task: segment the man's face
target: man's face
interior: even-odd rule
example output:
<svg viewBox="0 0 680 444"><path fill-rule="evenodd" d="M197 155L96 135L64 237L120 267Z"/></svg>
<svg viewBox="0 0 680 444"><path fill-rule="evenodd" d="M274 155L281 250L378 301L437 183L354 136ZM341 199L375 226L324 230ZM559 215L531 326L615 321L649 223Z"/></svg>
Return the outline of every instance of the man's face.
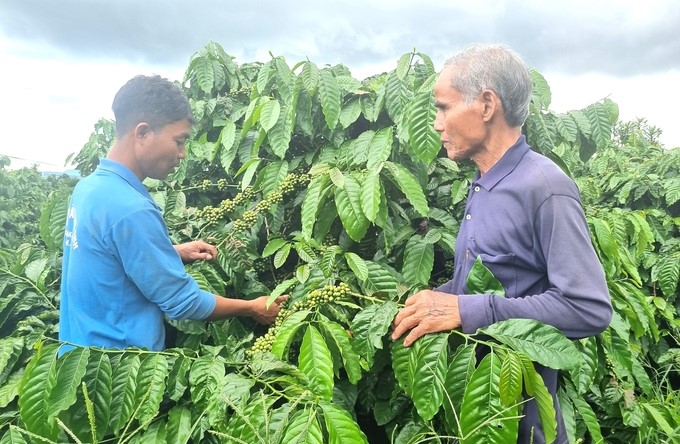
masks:
<svg viewBox="0 0 680 444"><path fill-rule="evenodd" d="M137 157L140 172L143 177L148 177L156 179L165 179L168 175L172 173L186 155L185 143L191 129L191 125L187 118L167 125L154 131L149 128L144 137L142 145Z"/></svg>
<svg viewBox="0 0 680 444"><path fill-rule="evenodd" d="M452 70L448 68L441 73L435 86L434 94L437 111L434 128L439 134L448 158L455 161L465 159L473 158L480 150L485 137L485 125L482 117L483 105L478 98L468 105L462 94L451 85Z"/></svg>

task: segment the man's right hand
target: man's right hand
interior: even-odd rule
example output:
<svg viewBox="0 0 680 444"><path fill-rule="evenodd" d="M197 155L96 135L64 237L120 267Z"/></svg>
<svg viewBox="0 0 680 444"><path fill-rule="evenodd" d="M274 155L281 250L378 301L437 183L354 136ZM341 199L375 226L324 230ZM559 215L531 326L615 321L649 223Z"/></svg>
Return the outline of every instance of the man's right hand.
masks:
<svg viewBox="0 0 680 444"><path fill-rule="evenodd" d="M408 348L414 341L426 334L452 330L462 325L458 308L458 296L431 290L423 290L410 297L395 318L393 324L394 330L391 338L397 341L407 330L411 330L402 343Z"/></svg>
<svg viewBox="0 0 680 444"><path fill-rule="evenodd" d="M276 300L267 308L266 304L269 297L267 296L262 296L251 301L250 312L249 316L261 324L266 325L272 324L275 320L280 310L282 304L288 299L288 295L283 295L276 298Z"/></svg>

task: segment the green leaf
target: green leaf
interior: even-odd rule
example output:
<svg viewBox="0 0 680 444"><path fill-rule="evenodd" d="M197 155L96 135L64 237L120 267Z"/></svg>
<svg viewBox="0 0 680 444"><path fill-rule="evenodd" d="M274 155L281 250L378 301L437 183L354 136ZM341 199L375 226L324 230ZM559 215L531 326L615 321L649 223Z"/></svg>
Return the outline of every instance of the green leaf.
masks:
<svg viewBox="0 0 680 444"><path fill-rule="evenodd" d="M274 257L273 264L275 268L280 268L286 261L289 255L291 248L291 243L287 243L281 247L276 253Z"/></svg>
<svg viewBox="0 0 680 444"><path fill-rule="evenodd" d="M465 390L473 374L476 364L476 346L472 344L459 346L449 365L446 375L443 406L445 414L445 419L452 434L456 435L460 435L460 411L464 396Z"/></svg>
<svg viewBox="0 0 680 444"><path fill-rule="evenodd" d="M341 110L339 117L339 121L342 128L346 128L348 127L357 120L361 113L361 103L359 97L354 97L344 104Z"/></svg>
<svg viewBox="0 0 680 444"><path fill-rule="evenodd" d="M289 242L284 239L280 238L271 238L265 247L262 253L263 258L267 257L273 254L279 250Z"/></svg>
<svg viewBox="0 0 680 444"><path fill-rule="evenodd" d="M20 337L8 337L0 339L0 385L4 382L4 378L10 373L24 347L24 339Z"/></svg>
<svg viewBox="0 0 680 444"><path fill-rule="evenodd" d="M176 405L168 413L168 419L166 427L168 444L184 444L188 443L191 437L191 412L186 406Z"/></svg>
<svg viewBox="0 0 680 444"><path fill-rule="evenodd" d="M323 436L317 416L317 411L314 409L296 410L293 414L292 414L281 440L276 442L295 444L323 444Z"/></svg>
<svg viewBox="0 0 680 444"><path fill-rule="evenodd" d="M296 270L295 276L298 281L298 282L303 283L307 282L311 274L311 268L309 264L303 264L299 266L298 266Z"/></svg>
<svg viewBox="0 0 680 444"><path fill-rule="evenodd" d="M349 333L338 323L331 321L325 321L320 323L321 328L327 333L326 336L327 342L333 341L340 352L343 363L349 382L356 385L361 379L361 371L359 355L355 352L351 345Z"/></svg>
<svg viewBox="0 0 680 444"><path fill-rule="evenodd" d="M347 233L354 241L359 242L363 239L369 227L370 223L361 210L361 188L359 183L351 176L345 176L345 188L335 188L335 201L339 217Z"/></svg>
<svg viewBox="0 0 680 444"><path fill-rule="evenodd" d="M520 359L514 352L508 352L502 362L500 370L500 378L499 387L501 400L506 407L510 407L521 401L522 387L522 364Z"/></svg>
<svg viewBox="0 0 680 444"><path fill-rule="evenodd" d="M50 195L41 214L39 226L41 238L51 251L60 251L63 247L65 232L64 228L66 224L68 209L69 211L69 193L65 191L60 192L55 192ZM74 240L67 238L67 242L73 242Z"/></svg>
<svg viewBox="0 0 680 444"><path fill-rule="evenodd" d="M272 152L281 159L283 159L290 146L293 131L293 127L295 123L295 114L287 104L281 107L280 115L274 126L268 131L268 137L271 147Z"/></svg>
<svg viewBox="0 0 680 444"><path fill-rule="evenodd" d="M601 103L594 103L587 107L584 112L590 122L591 132L593 138L598 148L603 149L607 147L611 140L611 135L612 125L610 121L608 112L605 106Z"/></svg>
<svg viewBox="0 0 680 444"><path fill-rule="evenodd" d="M207 410L214 401L215 398L220 396L220 391L225 373L225 367L223 361L207 354L196 359L192 364L189 377L190 391L194 409L201 411Z"/></svg>
<svg viewBox="0 0 680 444"><path fill-rule="evenodd" d="M211 94L215 79L215 74L213 64L211 59L206 57L199 57L195 62L194 67L195 69L196 79L199 86L205 94L209 95Z"/></svg>
<svg viewBox="0 0 680 444"><path fill-rule="evenodd" d="M345 258L349 266L360 281L366 280L368 276L368 268L365 261L361 257L356 254L352 252L345 252Z"/></svg>
<svg viewBox="0 0 680 444"><path fill-rule="evenodd" d="M402 273L406 283L408 286L419 285L423 286L427 285L431 275L434 264L434 245L423 241L423 237L419 235L414 235L409 240L406 245L403 262Z"/></svg>
<svg viewBox="0 0 680 444"><path fill-rule="evenodd" d="M394 342L392 348L392 365L399 384L406 393L412 399L420 417L426 421L430 421L439 410L444 399L444 390L447 371L448 343L449 333L439 333L435 334L428 334L414 342L412 346L407 348L403 346L403 340Z"/></svg>
<svg viewBox="0 0 680 444"><path fill-rule="evenodd" d="M345 444L349 443L358 444L364 443L368 444L367 438L359 426L348 412L332 403L323 401L318 403L323 411L327 431L328 431L328 444Z"/></svg>
<svg viewBox="0 0 680 444"><path fill-rule="evenodd" d="M167 393L169 398L174 401L178 401L184 394L188 386L188 377L191 361L186 356L178 355L173 362L172 367L168 376L167 387Z"/></svg>
<svg viewBox="0 0 680 444"><path fill-rule="evenodd" d="M529 72L532 82L533 86L532 91L532 101L539 105L541 109L548 109L550 105L551 101L551 91L549 85L545 79L538 71L534 69L530 69Z"/></svg>
<svg viewBox="0 0 680 444"><path fill-rule="evenodd" d="M315 64L311 62L305 62L302 69L301 74L302 79L304 88L311 97L315 95L320 82L320 74L319 70Z"/></svg>
<svg viewBox="0 0 680 444"><path fill-rule="evenodd" d="M404 81L398 77L395 71L392 71L388 76L386 83L385 105L388 113L393 122L401 122L407 99L407 87Z"/></svg>
<svg viewBox="0 0 680 444"><path fill-rule="evenodd" d="M366 280L360 282L362 289L365 294L371 295L375 293L396 293L397 285L397 280L391 273L378 263L370 261L365 261L368 271L368 276Z"/></svg>
<svg viewBox="0 0 680 444"><path fill-rule="evenodd" d="M283 281L278 284L270 294L267 299L266 306L268 310L271 305L277 298L283 294L293 285L299 281L295 278L291 278Z"/></svg>
<svg viewBox="0 0 680 444"><path fill-rule="evenodd" d="M436 115L436 109L434 105L434 98L432 84L437 75L433 74L425 83L416 94L413 99L410 106L408 124L409 143L411 150L419 160L427 164L431 163L437 156L442 146L439 134L434 129L434 122Z"/></svg>
<svg viewBox="0 0 680 444"><path fill-rule="evenodd" d="M152 420L159 412L160 406L166 387L165 382L168 375L168 366L166 358L161 354L152 353L148 355L141 364L137 376L137 384L135 394L135 401L137 405L135 416L141 424L146 424Z"/></svg>
<svg viewBox="0 0 680 444"><path fill-rule="evenodd" d="M331 180L332 183L338 188L344 188L345 179L342 172L336 167L334 167L329 170L329 176Z"/></svg>
<svg viewBox="0 0 680 444"><path fill-rule="evenodd" d="M371 305L365 308L356 315L351 323L351 330L353 334L351 341L353 349L361 356L365 358L368 364L367 369L372 367L376 349L383 349L383 338L388 331L399 309L396 303L388 301L382 304L377 304Z"/></svg>
<svg viewBox="0 0 680 444"><path fill-rule="evenodd" d="M525 383L525 390L529 396L533 396L538 408L539 418L541 422L545 438L545 442L554 442L557 434L557 428L556 413L554 407L554 402L552 397L544 383L542 377L536 372L532 362L528 357L520 353L515 356L520 360Z"/></svg>
<svg viewBox="0 0 680 444"><path fill-rule="evenodd" d="M303 200L301 208L301 222L303 235L307 238L312 238L313 229L319 209L324 202L329 188L330 179L328 174L322 174L312 179L307 192Z"/></svg>
<svg viewBox="0 0 680 444"><path fill-rule="evenodd" d="M397 79L404 80L410 68L411 61L413 58L413 52L409 52L402 55L399 59L397 63L396 73Z"/></svg>
<svg viewBox="0 0 680 444"><path fill-rule="evenodd" d="M470 294L491 294L504 297L505 293L503 285L498 281L490 270L484 265L480 256L475 259L473 266L468 274L466 282L467 289Z"/></svg>
<svg viewBox="0 0 680 444"><path fill-rule="evenodd" d="M374 133L372 132L367 132L362 134L373 134L367 146L367 151L365 156L366 160L366 168L371 172L376 172L381 168L380 165L388 159L392 153L393 137L393 130L391 126L381 129Z"/></svg>
<svg viewBox="0 0 680 444"><path fill-rule="evenodd" d="M335 77L335 78L342 91L353 93L360 89L362 86L361 82L360 82L349 75L339 75Z"/></svg>
<svg viewBox="0 0 680 444"><path fill-rule="evenodd" d="M55 386L49 394L47 402L50 407L48 413L50 418L58 417L59 413L67 409L76 402L76 393L85 374L90 352L89 348L78 347L71 350L64 354L58 362L58 366Z"/></svg>
<svg viewBox="0 0 680 444"><path fill-rule="evenodd" d="M333 363L331 355L323 336L313 325L309 325L306 330L300 347L299 364L300 370L308 377L312 391L323 399L328 400L332 399L334 381L333 380Z"/></svg>
<svg viewBox="0 0 680 444"><path fill-rule="evenodd" d="M8 430L5 433L0 440L0 444L27 444L27 442L24 438L21 432L14 426L10 426Z"/></svg>
<svg viewBox="0 0 680 444"><path fill-rule="evenodd" d="M27 366L19 388L19 411L21 418L27 429L48 439L56 439L59 430L50 412L49 396L56 383L57 373L57 350L59 345L55 344L46 346L41 344Z"/></svg>
<svg viewBox="0 0 680 444"><path fill-rule="evenodd" d="M429 209L428 204L422 189L415 177L402 165L394 163L388 161L384 163L392 177L395 181L397 185L417 212L423 216L427 216Z"/></svg>
<svg viewBox="0 0 680 444"><path fill-rule="evenodd" d="M502 404L499 390L500 378L500 361L493 351L485 356L478 367L474 372L466 388L461 409L460 422L462 435L461 444L491 443L512 443L517 441L520 404L510 408Z"/></svg>
<svg viewBox="0 0 680 444"><path fill-rule="evenodd" d="M136 389L137 378L136 378L141 362L138 354L134 353L125 353L120 357L118 362L113 369L111 399L112 403L110 409L110 424L112 432L118 436L121 430L127 423L136 407L136 401L134 397Z"/></svg>
<svg viewBox="0 0 680 444"><path fill-rule="evenodd" d="M280 359L284 359L284 355L287 355L288 348L298 330L306 324L304 322L311 312L308 310L301 310L291 314L289 317L287 317L281 325L272 346L272 353Z"/></svg>
<svg viewBox="0 0 680 444"><path fill-rule="evenodd" d="M9 376L0 386L0 409L5 409L19 394L19 390L22 379L25 372L25 368L19 368L17 371L9 375Z"/></svg>
<svg viewBox="0 0 680 444"><path fill-rule="evenodd" d="M597 416L590 405L586 401L579 397L570 397L571 400L586 426L591 436L592 443L602 443L606 442L602 436L599 422Z"/></svg>
<svg viewBox="0 0 680 444"><path fill-rule="evenodd" d="M653 268L653 273L658 279L659 285L664 295L669 299L674 296L680 279L680 255L675 255L666 257L656 263Z"/></svg>
<svg viewBox="0 0 680 444"><path fill-rule="evenodd" d="M332 130L336 127L341 109L341 90L332 73L329 70L325 69L320 71L319 82L319 96L322 109L328 127Z"/></svg>
<svg viewBox="0 0 680 444"><path fill-rule="evenodd" d="M550 368L569 370L580 366L582 362L579 351L572 342L557 328L529 319L512 319L495 323L487 327L479 329L479 333L487 335L508 346L527 355L530 359Z"/></svg>
<svg viewBox="0 0 680 444"><path fill-rule="evenodd" d="M361 208L363 213L370 222L375 222L379 210L381 199L381 192L382 184L377 173L371 171L364 179L361 184Z"/></svg>
<svg viewBox="0 0 680 444"><path fill-rule="evenodd" d="M590 337L578 340L575 344L580 351L584 364L570 372L571 379L574 383L579 394L586 393L594 381L599 363L599 356L596 337Z"/></svg>
<svg viewBox="0 0 680 444"><path fill-rule="evenodd" d="M657 406L653 405L648 402L643 402L639 404L647 411L649 415L664 433L670 437L674 436L676 432L672 426L668 422L664 416L672 417L672 413L669 411L668 407L662 404ZM659 409L664 410L663 414Z"/></svg>
<svg viewBox="0 0 680 444"><path fill-rule="evenodd" d="M278 120L281 110L281 106L278 100L274 99L265 103L262 108L260 115L259 122L263 129L267 132L272 129Z"/></svg>
<svg viewBox="0 0 680 444"><path fill-rule="evenodd" d="M286 161L277 161L269 164L259 174L257 181L260 185L263 195L267 195L277 190L283 182L288 174L289 168L289 163Z"/></svg>

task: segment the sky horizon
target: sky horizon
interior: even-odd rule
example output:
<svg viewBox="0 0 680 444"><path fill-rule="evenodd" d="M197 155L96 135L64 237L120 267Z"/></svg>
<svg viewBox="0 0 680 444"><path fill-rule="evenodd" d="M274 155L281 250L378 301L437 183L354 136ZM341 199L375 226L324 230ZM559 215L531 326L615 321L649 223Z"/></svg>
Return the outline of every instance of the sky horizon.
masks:
<svg viewBox="0 0 680 444"><path fill-rule="evenodd" d="M680 3L669 0L649 0L643 4L628 0L576 1L504 0L482 0L472 5L466 3L404 0L362 2L350 0L338 5L299 0L282 3L265 0L250 4L229 5L217 0L147 0L142 3L131 0L63 0L57 3L44 0L9 0L0 5L0 81L5 89L0 121L5 129L0 154L29 160L12 160L12 169L40 162L40 171L64 171L66 156L82 149L99 118L114 118L110 109L112 98L123 83L136 74L159 74L172 80L181 80L191 56L211 41L217 42L240 63L268 60L272 55L284 57L290 66L306 58L319 65L344 63L358 80L393 69L401 55L415 49L430 56L438 69L454 51L472 42L498 42L510 46L546 78L554 97L550 109L558 113L581 108L607 97L619 105L621 121L643 118L663 131L660 141L668 148L680 147L680 132L674 112L680 97L680 35L675 31L680 20Z"/></svg>

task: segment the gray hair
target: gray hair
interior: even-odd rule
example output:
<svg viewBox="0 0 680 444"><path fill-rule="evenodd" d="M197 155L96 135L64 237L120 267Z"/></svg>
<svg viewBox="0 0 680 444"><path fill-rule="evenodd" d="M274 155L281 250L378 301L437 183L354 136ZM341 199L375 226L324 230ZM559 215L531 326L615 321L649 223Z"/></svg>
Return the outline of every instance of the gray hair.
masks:
<svg viewBox="0 0 680 444"><path fill-rule="evenodd" d="M474 44L466 47L445 62L444 69L451 68L453 72L451 80L452 86L462 94L468 104L472 103L483 90L493 90L500 98L504 111L505 121L512 127L521 127L528 116L532 90L532 83L527 69L521 57L514 51L502 45L494 44Z"/></svg>

